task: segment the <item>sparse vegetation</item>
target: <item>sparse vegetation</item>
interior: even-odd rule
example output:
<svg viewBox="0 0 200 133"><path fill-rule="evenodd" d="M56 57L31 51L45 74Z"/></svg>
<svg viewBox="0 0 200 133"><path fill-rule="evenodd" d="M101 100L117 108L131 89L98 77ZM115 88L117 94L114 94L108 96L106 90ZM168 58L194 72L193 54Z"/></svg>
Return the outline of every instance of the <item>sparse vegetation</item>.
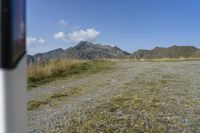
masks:
<svg viewBox="0 0 200 133"><path fill-rule="evenodd" d="M29 110L33 110L38 109L41 105L45 105L49 103L46 101L30 101L29 100L27 109Z"/></svg>
<svg viewBox="0 0 200 133"><path fill-rule="evenodd" d="M43 105L49 104L52 105L57 105L54 102L57 100L63 100L63 99L71 96L75 96L83 94L86 92L86 88L71 88L68 90L66 90L62 92L58 93L58 92L51 95L43 101L29 101L27 105L28 105L27 109L30 110L34 110L38 109Z"/></svg>
<svg viewBox="0 0 200 133"><path fill-rule="evenodd" d="M82 88L71 88L70 90L66 90L66 91L60 93L56 93L50 96L51 99L62 98L64 98L68 96L72 96L80 94L84 92L85 90Z"/></svg>
<svg viewBox="0 0 200 133"><path fill-rule="evenodd" d="M29 89L46 83L49 82L59 79L61 79L69 77L86 73L87 74L91 74L96 73L102 70L111 69L111 66L113 63L109 61L97 60L88 61L86 60L68 59L63 59L61 60L54 60L50 61L47 63L43 64L29 65L28 68L28 87Z"/></svg>
<svg viewBox="0 0 200 133"><path fill-rule="evenodd" d="M50 97L53 98L61 98L69 96L69 94L63 93L58 93L54 94Z"/></svg>
<svg viewBox="0 0 200 133"><path fill-rule="evenodd" d="M157 75L156 79L149 79L147 80L143 77L138 77L134 80L130 82L125 84L123 89L125 88L129 90L128 92L121 95L117 95L113 97L108 101L89 111L88 114L89 117L78 122L76 117L71 121L70 126L65 129L66 132L81 132L79 133L89 132L147 132L151 133L158 132L158 133L171 131L176 132L187 131L187 128L185 122L183 122L187 114L188 106L192 106L193 102L191 100L187 100L184 102L178 102L178 98L188 95L188 91L181 90L186 86L183 85L188 83L184 81L179 80L179 86L181 89L177 89L177 87L172 80L177 76L165 73L163 74ZM190 128L194 131L198 128L194 126ZM167 86L173 89L163 89ZM196 121L192 124L196 125L199 123ZM168 81L167 79L171 79L172 81ZM161 80L155 80L159 78ZM195 112L198 114L198 111Z"/></svg>
<svg viewBox="0 0 200 133"><path fill-rule="evenodd" d="M125 132L129 133L140 132L154 133L173 132L199 132L200 123L199 122L200 107L199 90L200 82L199 75L200 77L199 61L187 62L144 62L122 61L117 61L115 67L117 68L112 71L102 72L96 71L96 65L91 73L88 69L84 74L97 73L94 75L83 76L76 78L70 78L70 82L62 82L62 86L67 87L65 88L52 84L51 86L45 85L29 91L33 95L32 99L42 99L40 101L44 101L48 104L41 104L36 102L32 104L33 108L29 108L29 120L30 124L28 128L29 132L33 132L37 129L38 132L46 131L83 133L92 132ZM97 66L101 66L103 64L97 61ZM38 96L36 92L41 92L43 95ZM52 94L52 88L57 90ZM45 96L47 92L51 95ZM42 120L44 114L46 119ZM103 70L107 70L106 66ZM61 83L59 80L57 84ZM48 115L52 113L55 115ZM44 113L47 110L49 112Z"/></svg>

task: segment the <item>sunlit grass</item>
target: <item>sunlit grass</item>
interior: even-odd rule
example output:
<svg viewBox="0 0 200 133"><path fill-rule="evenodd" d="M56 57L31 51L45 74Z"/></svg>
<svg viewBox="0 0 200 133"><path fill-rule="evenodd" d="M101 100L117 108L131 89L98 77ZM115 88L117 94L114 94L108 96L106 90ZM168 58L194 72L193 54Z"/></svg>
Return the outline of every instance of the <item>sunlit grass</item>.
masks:
<svg viewBox="0 0 200 133"><path fill-rule="evenodd" d="M102 70L105 70L110 69L113 62L109 61L97 60L88 61L88 60L67 59L63 59L61 60L53 60L45 64L40 64L32 65L28 66L28 87L29 89L58 79L61 79L73 76L75 75L84 74L84 73L89 74L98 72Z"/></svg>

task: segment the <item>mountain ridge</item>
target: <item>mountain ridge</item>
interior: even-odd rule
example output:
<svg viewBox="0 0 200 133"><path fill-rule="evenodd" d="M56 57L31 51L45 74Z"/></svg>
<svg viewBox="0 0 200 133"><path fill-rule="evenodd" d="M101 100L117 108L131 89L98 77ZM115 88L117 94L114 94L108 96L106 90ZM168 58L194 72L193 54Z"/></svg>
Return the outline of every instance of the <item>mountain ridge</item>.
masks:
<svg viewBox="0 0 200 133"><path fill-rule="evenodd" d="M197 48L193 46L177 46L175 45L167 48L161 47L155 47L155 48L151 50L141 49L136 51L131 54L131 57L137 59L141 59L141 58L145 59L168 58L178 58L182 57L186 58L193 57L200 57L200 54L198 54L200 50L200 49Z"/></svg>
<svg viewBox="0 0 200 133"><path fill-rule="evenodd" d="M36 55L28 55L28 61L27 59L28 64L33 64L43 62L47 62L52 59L69 58L85 59L89 59L108 58L121 58L126 57L131 55L131 54L127 52L122 50L116 46L105 45L99 44L95 44L91 42L85 41L81 41L81 42L74 46L75 47L70 47L66 49L61 49L61 48L53 50L48 52L35 54Z"/></svg>
<svg viewBox="0 0 200 133"><path fill-rule="evenodd" d="M59 48L54 50L43 53L39 53L34 55L28 55L28 58L27 63L30 64L44 63L49 61L50 60L54 59L71 58L84 59L88 59L111 58L125 58L142 59L171 58L178 58L182 57L186 58L193 57L200 57L200 49L197 48L193 46L178 46L174 45L170 47L164 48L166 47L156 47L150 50L144 49L140 49L132 53L127 52L123 50L116 46L105 45L99 44L95 44L91 42L85 41L81 41L81 42L74 46L75 47L70 47L66 49Z"/></svg>

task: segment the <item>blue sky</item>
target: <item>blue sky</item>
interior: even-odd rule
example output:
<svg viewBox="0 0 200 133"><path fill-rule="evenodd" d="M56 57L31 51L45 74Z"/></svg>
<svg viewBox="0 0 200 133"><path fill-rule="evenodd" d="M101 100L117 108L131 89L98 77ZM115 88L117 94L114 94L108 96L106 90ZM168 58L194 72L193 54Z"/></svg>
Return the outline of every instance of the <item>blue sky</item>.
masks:
<svg viewBox="0 0 200 133"><path fill-rule="evenodd" d="M132 52L138 49L151 49L157 46L162 46L166 47L174 45L193 45L200 48L200 0L27 0L27 31L28 53L33 54L40 52L43 52L58 48L67 48L73 46L79 42L77 41L83 40L92 41L96 43L116 45L126 51Z"/></svg>

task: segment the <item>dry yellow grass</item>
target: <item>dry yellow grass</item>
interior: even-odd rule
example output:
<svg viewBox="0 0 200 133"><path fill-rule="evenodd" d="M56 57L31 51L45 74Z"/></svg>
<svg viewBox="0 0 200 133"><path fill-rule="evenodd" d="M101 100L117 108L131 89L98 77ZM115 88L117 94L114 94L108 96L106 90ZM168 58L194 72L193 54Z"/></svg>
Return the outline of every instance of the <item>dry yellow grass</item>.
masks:
<svg viewBox="0 0 200 133"><path fill-rule="evenodd" d="M41 64L31 65L28 66L28 76L29 78L34 77L34 78L45 77L49 77L57 73L58 72L65 70L68 68L69 68L74 65L83 63L87 62L86 60L70 59L64 59L60 60L52 60L45 64Z"/></svg>
<svg viewBox="0 0 200 133"><path fill-rule="evenodd" d="M28 88L30 89L49 82L60 79L67 78L77 75L83 74L90 74L98 72L104 70L111 69L111 66L113 63L109 61L97 60L87 60L69 59L61 59L59 60L53 60L48 62L48 63L32 65L28 66Z"/></svg>
<svg viewBox="0 0 200 133"><path fill-rule="evenodd" d="M69 69L75 65L77 65L82 64L87 62L86 60L70 59L63 59L61 60L52 60L47 63L43 64L39 64L29 65L28 68L28 78L30 82L32 82L36 81L41 80L41 82L45 82L46 80L50 80L50 78L55 77L59 77L60 74L62 77L61 73L62 73ZM35 85L30 85L31 87L35 87Z"/></svg>

